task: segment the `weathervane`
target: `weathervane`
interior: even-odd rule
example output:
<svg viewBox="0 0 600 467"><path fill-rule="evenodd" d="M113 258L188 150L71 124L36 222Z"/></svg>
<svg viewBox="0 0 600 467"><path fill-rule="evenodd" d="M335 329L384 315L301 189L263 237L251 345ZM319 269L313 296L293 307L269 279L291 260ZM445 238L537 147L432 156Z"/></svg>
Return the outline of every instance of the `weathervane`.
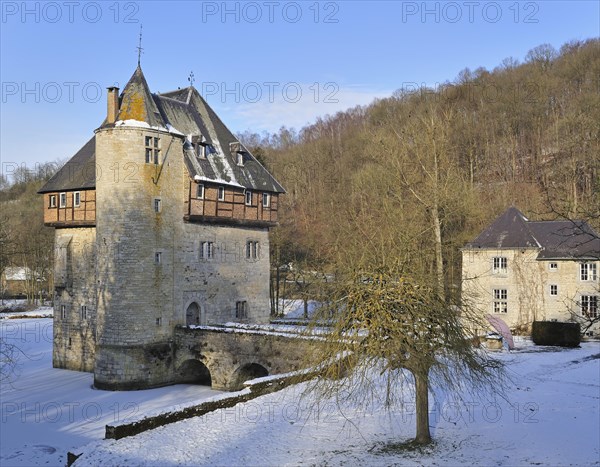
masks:
<svg viewBox="0 0 600 467"><path fill-rule="evenodd" d="M189 76L188 79L189 83L190 81L190 86L193 86L195 79L194 80L194 75L193 71L191 71Z"/></svg>
<svg viewBox="0 0 600 467"><path fill-rule="evenodd" d="M142 45L142 24L140 24L139 43L138 48L137 46L138 52L138 67L140 66L142 50L143 50Z"/></svg>

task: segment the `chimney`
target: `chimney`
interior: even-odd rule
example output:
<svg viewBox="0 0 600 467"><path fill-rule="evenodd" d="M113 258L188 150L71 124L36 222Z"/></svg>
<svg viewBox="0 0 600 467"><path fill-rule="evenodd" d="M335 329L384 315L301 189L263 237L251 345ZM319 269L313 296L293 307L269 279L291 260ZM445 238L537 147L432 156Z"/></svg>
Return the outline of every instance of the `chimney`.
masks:
<svg viewBox="0 0 600 467"><path fill-rule="evenodd" d="M119 110L119 87L108 87L107 102L107 124L113 124L116 122Z"/></svg>

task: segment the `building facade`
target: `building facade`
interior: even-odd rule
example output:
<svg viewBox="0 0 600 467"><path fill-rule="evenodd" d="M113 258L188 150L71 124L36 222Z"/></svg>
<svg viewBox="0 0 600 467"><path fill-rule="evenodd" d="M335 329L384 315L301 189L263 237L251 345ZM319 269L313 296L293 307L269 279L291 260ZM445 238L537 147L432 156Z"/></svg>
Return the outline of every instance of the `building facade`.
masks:
<svg viewBox="0 0 600 467"><path fill-rule="evenodd" d="M462 293L464 303L474 306L483 314L497 316L504 320L512 330L523 333L530 332L533 321L547 321L580 322L585 325L599 316L600 286L599 278L600 260L600 236L584 221L529 221L518 209L511 207L499 217L474 240L466 245L462 252ZM600 327L597 323L588 330L588 335L599 335Z"/></svg>
<svg viewBox="0 0 600 467"><path fill-rule="evenodd" d="M55 367L93 372L96 387L123 390L174 383L172 360L174 328L178 325L218 324L230 321L263 323L269 320L269 228L277 224L278 197L285 190L226 127L193 86L162 94L152 94L139 65L121 94L118 88L108 88L107 118L78 153L40 190L44 197L44 223L55 228L55 299L53 363Z"/></svg>

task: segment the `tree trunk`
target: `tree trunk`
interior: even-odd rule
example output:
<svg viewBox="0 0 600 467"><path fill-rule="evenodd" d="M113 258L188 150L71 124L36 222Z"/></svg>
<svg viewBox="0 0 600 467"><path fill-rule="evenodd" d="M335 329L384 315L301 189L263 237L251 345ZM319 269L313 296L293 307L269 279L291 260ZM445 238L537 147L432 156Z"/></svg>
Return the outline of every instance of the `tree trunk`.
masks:
<svg viewBox="0 0 600 467"><path fill-rule="evenodd" d="M415 442L418 444L429 444L432 440L429 428L429 415L428 392L428 368L424 371L419 371L414 373L416 385L416 433Z"/></svg>
<svg viewBox="0 0 600 467"><path fill-rule="evenodd" d="M436 283L438 290L439 297L445 297L444 270L443 260L442 243L441 223L440 221L437 200L433 204L431 211L433 225L435 248Z"/></svg>

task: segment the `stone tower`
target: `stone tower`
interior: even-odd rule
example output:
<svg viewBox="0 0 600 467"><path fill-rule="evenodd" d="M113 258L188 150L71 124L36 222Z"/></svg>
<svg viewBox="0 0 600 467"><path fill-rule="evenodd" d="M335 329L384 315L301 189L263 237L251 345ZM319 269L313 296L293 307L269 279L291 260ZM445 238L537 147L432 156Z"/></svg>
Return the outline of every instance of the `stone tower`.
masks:
<svg viewBox="0 0 600 467"><path fill-rule="evenodd" d="M120 95L118 88L108 88L107 117L92 139L40 191L45 196L45 222L56 227L57 299L55 303L55 328L54 366L93 372L96 387L108 389L134 389L170 384L177 381L177 369L173 367L174 328L181 325L217 324L229 321L266 322L269 316L269 252L268 229L277 223L277 202L283 188L225 126L193 86L164 94L152 94L139 65Z"/></svg>

